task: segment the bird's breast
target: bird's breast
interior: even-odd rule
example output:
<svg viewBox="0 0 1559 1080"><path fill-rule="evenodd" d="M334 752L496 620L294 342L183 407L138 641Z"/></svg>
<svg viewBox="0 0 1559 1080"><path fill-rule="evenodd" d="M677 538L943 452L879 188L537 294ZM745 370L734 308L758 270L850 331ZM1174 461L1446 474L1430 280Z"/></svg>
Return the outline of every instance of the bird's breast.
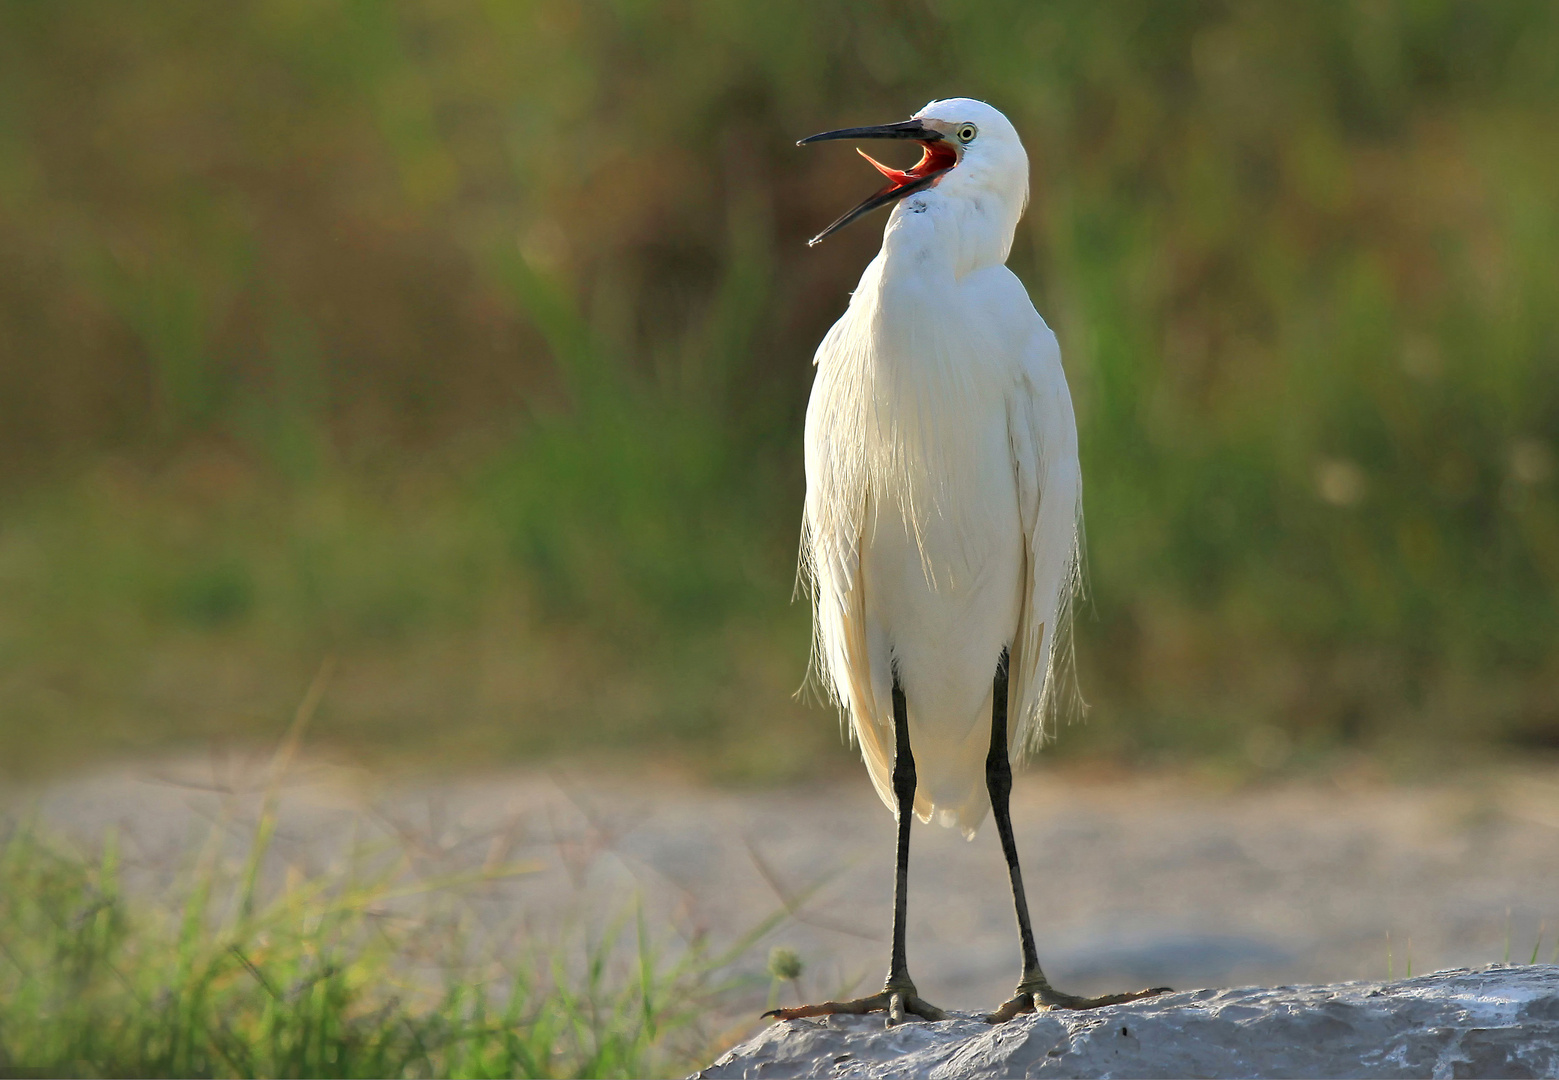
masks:
<svg viewBox="0 0 1559 1080"><path fill-rule="evenodd" d="M996 652L1016 628L1023 563L1023 536L1004 418L986 416L985 423L950 440L926 442L903 471L877 470L867 481L866 517L861 540L867 604L895 639L914 637L933 642L938 650L978 625L991 624L979 637L993 641Z"/></svg>

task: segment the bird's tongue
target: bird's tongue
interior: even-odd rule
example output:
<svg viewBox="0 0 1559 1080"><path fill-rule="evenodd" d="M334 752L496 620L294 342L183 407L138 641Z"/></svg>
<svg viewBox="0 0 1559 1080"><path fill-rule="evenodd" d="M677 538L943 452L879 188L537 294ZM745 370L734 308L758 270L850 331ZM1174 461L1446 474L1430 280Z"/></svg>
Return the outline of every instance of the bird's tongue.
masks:
<svg viewBox="0 0 1559 1080"><path fill-rule="evenodd" d="M956 155L950 150L935 144L923 144L923 153L921 159L907 171L894 169L879 162L864 151L857 148L857 152L896 187L903 187L936 173L951 167L957 163Z"/></svg>

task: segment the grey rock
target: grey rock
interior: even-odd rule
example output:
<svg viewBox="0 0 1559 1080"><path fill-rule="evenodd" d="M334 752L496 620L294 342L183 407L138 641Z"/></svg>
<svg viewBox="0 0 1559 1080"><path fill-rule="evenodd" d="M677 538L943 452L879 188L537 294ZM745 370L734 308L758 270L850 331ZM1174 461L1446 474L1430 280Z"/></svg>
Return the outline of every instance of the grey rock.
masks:
<svg viewBox="0 0 1559 1080"><path fill-rule="evenodd" d="M999 1077L1539 1077L1559 1075L1559 965L1531 965L1452 970L1394 982L1354 982L1335 985L1190 991L1088 1012L1055 1011L1024 1016L1002 1026L990 1026L973 1017L887 1028L881 1015L781 1022L727 1053L697 1077L929 1078L951 1080Z"/></svg>

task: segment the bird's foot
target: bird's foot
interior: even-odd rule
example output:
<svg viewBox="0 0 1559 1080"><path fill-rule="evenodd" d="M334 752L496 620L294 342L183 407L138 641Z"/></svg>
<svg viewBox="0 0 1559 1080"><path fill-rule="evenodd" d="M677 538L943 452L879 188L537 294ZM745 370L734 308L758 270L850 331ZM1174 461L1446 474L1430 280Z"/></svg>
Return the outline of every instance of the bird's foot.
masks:
<svg viewBox="0 0 1559 1080"><path fill-rule="evenodd" d="M1142 999L1172 992L1170 987L1151 988L1133 992L1109 994L1093 997L1082 997L1057 991L1042 978L1035 980L1023 980L1014 996L984 1019L993 1024L1006 1022L1021 1014L1053 1009L1093 1009Z"/></svg>
<svg viewBox="0 0 1559 1080"><path fill-rule="evenodd" d="M770 1010L762 1017L787 1020L837 1014L856 1015L878 1012L887 1012L887 1026L894 1026L913 1018L931 1021L951 1019L947 1013L920 998L912 983L891 984L878 994L846 1001L827 1001L820 1004Z"/></svg>

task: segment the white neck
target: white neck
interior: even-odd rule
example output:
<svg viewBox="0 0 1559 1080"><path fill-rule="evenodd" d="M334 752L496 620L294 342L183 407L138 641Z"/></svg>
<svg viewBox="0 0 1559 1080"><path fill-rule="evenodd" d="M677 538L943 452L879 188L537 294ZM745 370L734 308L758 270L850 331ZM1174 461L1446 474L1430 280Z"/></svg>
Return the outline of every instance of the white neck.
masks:
<svg viewBox="0 0 1559 1080"><path fill-rule="evenodd" d="M1026 162L1018 184L998 185L995 177L972 162L964 162L934 187L905 199L894 207L885 231L883 255L892 265L908 261L950 272L956 280L974 271L1006 262L1027 197ZM959 174L973 164L968 173Z"/></svg>

